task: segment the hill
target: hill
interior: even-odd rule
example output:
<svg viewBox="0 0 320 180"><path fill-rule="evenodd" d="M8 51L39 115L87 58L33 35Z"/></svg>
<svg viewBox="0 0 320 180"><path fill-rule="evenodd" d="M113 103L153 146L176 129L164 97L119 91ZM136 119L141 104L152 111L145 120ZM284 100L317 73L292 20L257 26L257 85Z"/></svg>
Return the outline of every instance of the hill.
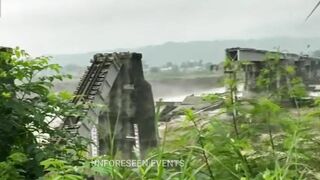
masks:
<svg viewBox="0 0 320 180"><path fill-rule="evenodd" d="M320 49L320 37L315 38L270 38L262 39L240 40L230 40L208 41L179 42L169 42L164 44L147 46L138 48L128 49L123 49L107 50L103 52L126 51L138 52L143 53L144 62L152 66L159 66L169 62L180 64L182 62L190 60L202 60L206 62L218 63L224 60L224 49L232 47L244 47L269 50L274 50L280 47L281 50L285 50L294 53L308 53ZM74 64L81 66L89 65L89 61L96 52L87 52L89 53L77 54L72 54L52 55L54 58L53 62L63 65ZM306 48L310 45L309 49Z"/></svg>

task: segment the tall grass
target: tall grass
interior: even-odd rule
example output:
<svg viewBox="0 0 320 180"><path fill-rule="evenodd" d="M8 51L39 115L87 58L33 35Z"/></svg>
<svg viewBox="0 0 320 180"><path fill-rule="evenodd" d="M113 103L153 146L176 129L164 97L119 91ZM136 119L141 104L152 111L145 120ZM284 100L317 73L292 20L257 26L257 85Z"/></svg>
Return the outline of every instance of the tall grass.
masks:
<svg viewBox="0 0 320 180"><path fill-rule="evenodd" d="M308 106L301 106L300 99L305 95L302 82L296 76L294 70L288 66L280 67L274 59L270 63L267 57L266 62L271 66L267 66L259 78L261 88L270 87L278 79L273 76L280 76L286 80L282 87L265 91L261 91L257 97L245 100L237 98L237 86L241 83L236 74L240 69L241 64L230 61L226 62L226 68L231 68L235 73L227 77L226 85L229 92L222 95L208 95L205 99L214 104L220 101L224 101L224 107L214 115L196 114L191 109L184 110L184 121L180 127L173 126L174 122L165 122L165 130L160 140L159 147L150 151L145 160L156 160L160 162L164 160L184 160L181 166L169 167L162 163L156 165L144 164L138 167L121 167L105 166L100 168L87 166L84 174L98 175L115 179L201 179L260 179L273 180L296 179L320 179L320 111L319 100ZM289 100L293 101L293 106L283 105L282 100ZM160 111L157 107L157 120Z"/></svg>

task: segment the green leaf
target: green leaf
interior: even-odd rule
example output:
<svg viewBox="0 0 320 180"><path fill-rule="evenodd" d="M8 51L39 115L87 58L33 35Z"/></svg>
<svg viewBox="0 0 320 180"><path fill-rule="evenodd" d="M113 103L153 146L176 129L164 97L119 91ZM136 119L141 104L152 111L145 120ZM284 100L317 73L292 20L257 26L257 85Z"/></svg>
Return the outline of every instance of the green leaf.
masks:
<svg viewBox="0 0 320 180"><path fill-rule="evenodd" d="M14 164L21 164L27 161L28 160L26 155L23 153L15 153L11 154L8 158L8 160Z"/></svg>
<svg viewBox="0 0 320 180"><path fill-rule="evenodd" d="M59 94L60 97L64 100L71 100L73 98L73 94L67 91L61 91Z"/></svg>
<svg viewBox="0 0 320 180"><path fill-rule="evenodd" d="M9 92L2 92L2 94L1 95L6 98L11 98L11 93Z"/></svg>

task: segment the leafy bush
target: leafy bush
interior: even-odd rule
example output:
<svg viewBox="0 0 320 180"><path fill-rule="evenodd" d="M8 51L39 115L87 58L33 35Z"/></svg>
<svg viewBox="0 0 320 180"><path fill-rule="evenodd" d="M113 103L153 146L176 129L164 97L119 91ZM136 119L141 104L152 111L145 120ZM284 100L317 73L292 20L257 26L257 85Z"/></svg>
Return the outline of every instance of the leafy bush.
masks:
<svg viewBox="0 0 320 180"><path fill-rule="evenodd" d="M52 127L52 123L58 119L63 119L68 116L81 116L81 106L76 106L70 103L71 94L65 92L55 93L50 91L55 80L62 80L71 76L67 75L60 75L60 66L56 64L48 64L49 58L45 57L32 58L22 50L17 48L10 51L4 52L0 52L0 145L0 161L5 168L0 168L0 173L4 179L35 179L45 174L45 172L40 162L49 158L55 158L64 159L70 161L74 164L78 164L85 159L81 152L86 150L85 140L66 131L66 130ZM16 164L17 160L11 162L10 157L17 157L18 154L22 161ZM12 176L11 170L16 167L15 176Z"/></svg>
<svg viewBox="0 0 320 180"><path fill-rule="evenodd" d="M67 76L59 75L59 65L48 65L48 57L43 57L32 59L21 50L17 49L10 53L0 53L0 68L0 177L4 179L84 179L88 177L97 177L113 179L264 179L268 180L279 179L320 179L320 125L319 121L320 115L319 100L316 100L312 107L302 107L298 100L306 95L302 81L296 76L293 67L279 68L276 56L262 71L259 81L262 87L267 87L268 91L261 92L257 98L244 100L237 98L237 87L241 80L237 78L241 64L227 60L224 67L229 69L230 76L225 80L228 92L221 95L208 95L202 99L214 104L218 101L223 101L224 106L220 111L211 116L200 115L189 109L185 110L185 120L180 127L171 127L170 122L166 122L164 133L159 147L149 152L148 160L184 160L180 166L168 167L161 163L156 165L144 164L137 167L120 167L108 165L100 166L93 164L94 160L115 160L115 157L105 156L89 159L85 156L86 140L78 135L74 135L63 129L55 129L50 126L50 122L58 117L63 118L69 116L81 116L81 107L69 103L72 95L66 92L57 93L49 92L54 80L61 80ZM275 76L280 71L281 76L287 79L288 84L282 88L276 89L269 88L274 84ZM294 107L282 105L281 99L292 99L295 103Z"/></svg>

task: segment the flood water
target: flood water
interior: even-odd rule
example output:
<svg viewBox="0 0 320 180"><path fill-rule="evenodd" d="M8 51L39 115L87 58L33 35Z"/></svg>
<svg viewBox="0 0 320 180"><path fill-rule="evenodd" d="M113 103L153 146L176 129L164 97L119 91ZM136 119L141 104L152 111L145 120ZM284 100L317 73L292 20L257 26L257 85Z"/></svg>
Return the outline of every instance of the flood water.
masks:
<svg viewBox="0 0 320 180"><path fill-rule="evenodd" d="M225 92L225 87L216 87L218 88L204 89L200 90L196 90L185 92L181 91L181 93L180 94L176 92L175 95L171 95L169 94L161 96L155 96L155 101L159 101L161 99L165 102L181 102L188 96L192 95L199 96L212 93L221 93Z"/></svg>

